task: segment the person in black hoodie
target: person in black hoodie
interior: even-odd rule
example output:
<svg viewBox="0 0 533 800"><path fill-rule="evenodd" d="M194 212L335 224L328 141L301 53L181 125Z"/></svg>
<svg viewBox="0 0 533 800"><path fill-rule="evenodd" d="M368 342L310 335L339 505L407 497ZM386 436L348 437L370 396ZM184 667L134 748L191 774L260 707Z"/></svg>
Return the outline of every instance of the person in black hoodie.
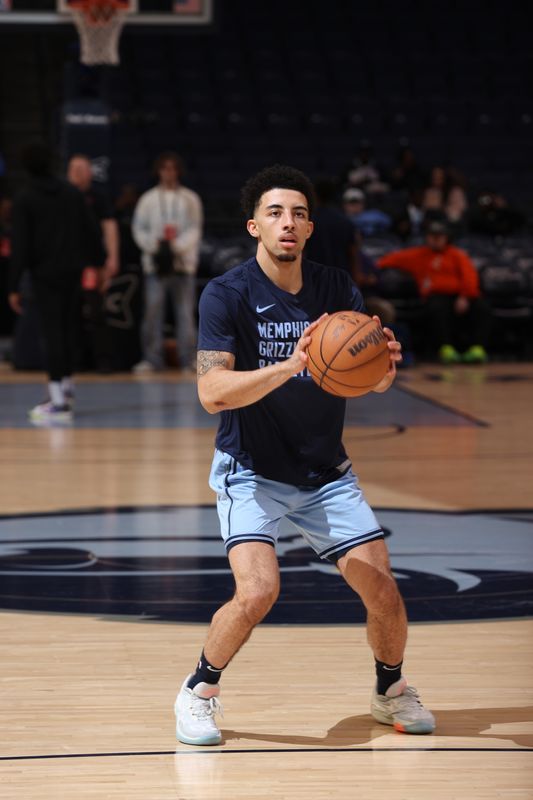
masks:
<svg viewBox="0 0 533 800"><path fill-rule="evenodd" d="M9 301L12 309L19 314L25 313L19 287L23 273L28 271L31 276L33 293L38 311L45 346L46 364L49 380L49 400L38 405L30 411L30 418L34 423L69 422L72 418L73 394L72 379L79 314L80 277L85 264L100 256L98 236L80 190L53 175L53 154L44 144L29 145L23 153L23 164L29 176L29 184L16 195L13 212L12 248Z"/></svg>

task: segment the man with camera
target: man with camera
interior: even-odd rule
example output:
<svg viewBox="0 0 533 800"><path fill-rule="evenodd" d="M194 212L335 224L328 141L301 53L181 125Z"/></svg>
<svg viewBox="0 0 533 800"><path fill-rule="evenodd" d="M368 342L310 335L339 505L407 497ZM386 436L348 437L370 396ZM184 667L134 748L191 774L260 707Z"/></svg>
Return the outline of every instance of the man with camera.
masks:
<svg viewBox="0 0 533 800"><path fill-rule="evenodd" d="M141 196L135 209L132 226L134 240L142 252L142 262L145 279L145 297L142 333L143 359L134 368L134 373L141 374L164 369L163 340L163 330L167 295L172 303L176 328L176 342L180 367L195 370L196 344L195 297L196 279L203 220L203 208L198 194L181 184L182 162L178 155L172 152L164 152L155 161L155 171L158 177L158 185Z"/></svg>

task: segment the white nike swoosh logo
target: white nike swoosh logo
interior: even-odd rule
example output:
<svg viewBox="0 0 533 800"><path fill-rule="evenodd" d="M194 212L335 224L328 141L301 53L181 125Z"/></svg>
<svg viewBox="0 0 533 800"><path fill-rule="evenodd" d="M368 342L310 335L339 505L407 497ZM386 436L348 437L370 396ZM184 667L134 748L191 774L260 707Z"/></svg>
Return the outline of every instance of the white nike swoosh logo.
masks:
<svg viewBox="0 0 533 800"><path fill-rule="evenodd" d="M275 304L271 304L263 307L257 306L256 307L256 311L259 315L260 314L266 311L275 306Z"/></svg>

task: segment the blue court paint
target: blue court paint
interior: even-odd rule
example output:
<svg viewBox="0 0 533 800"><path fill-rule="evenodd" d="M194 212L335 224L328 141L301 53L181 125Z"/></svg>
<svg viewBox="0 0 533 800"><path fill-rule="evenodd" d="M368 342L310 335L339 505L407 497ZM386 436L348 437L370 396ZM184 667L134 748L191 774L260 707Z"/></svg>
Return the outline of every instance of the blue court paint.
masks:
<svg viewBox="0 0 533 800"><path fill-rule="evenodd" d="M212 506L115 509L0 517L0 608L68 612L102 615L128 615L147 619L206 622L233 591L233 581L219 533L216 510ZM533 510L448 513L376 509L377 518L386 531L391 560L411 621L461 620L533 616ZM266 621L273 624L342 623L363 622L366 614L360 601L343 582L334 566L320 561L290 525L284 525L277 549L282 575L281 595Z"/></svg>
<svg viewBox="0 0 533 800"><path fill-rule="evenodd" d="M198 400L195 382L177 383L131 380L122 382L96 383L83 383L78 385L74 426L78 428L104 429L113 428L213 428L217 426L217 416L206 414ZM468 426L484 424L456 409L439 404L405 387L399 382L384 394L371 394L347 401L346 424L365 427ZM31 428L27 410L45 399L45 389L43 383L0 385L0 428Z"/></svg>

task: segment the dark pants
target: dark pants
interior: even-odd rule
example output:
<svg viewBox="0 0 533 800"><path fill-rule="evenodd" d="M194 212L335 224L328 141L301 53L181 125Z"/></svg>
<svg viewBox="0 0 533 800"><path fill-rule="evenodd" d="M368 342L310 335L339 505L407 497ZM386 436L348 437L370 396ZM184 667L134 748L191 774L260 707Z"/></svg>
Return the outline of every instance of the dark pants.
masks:
<svg viewBox="0 0 533 800"><path fill-rule="evenodd" d="M71 376L75 362L80 313L80 275L75 273L58 277L52 281L33 278L33 291L39 314L40 322L45 348L46 367L50 381L59 381L63 378Z"/></svg>
<svg viewBox="0 0 533 800"><path fill-rule="evenodd" d="M463 314L457 314L453 308L457 296L436 294L428 297L425 303L425 309L431 332L433 344L438 348L444 344L453 344L458 347L466 349L473 344L486 346L490 329L490 310L482 298L469 299L469 310Z"/></svg>

